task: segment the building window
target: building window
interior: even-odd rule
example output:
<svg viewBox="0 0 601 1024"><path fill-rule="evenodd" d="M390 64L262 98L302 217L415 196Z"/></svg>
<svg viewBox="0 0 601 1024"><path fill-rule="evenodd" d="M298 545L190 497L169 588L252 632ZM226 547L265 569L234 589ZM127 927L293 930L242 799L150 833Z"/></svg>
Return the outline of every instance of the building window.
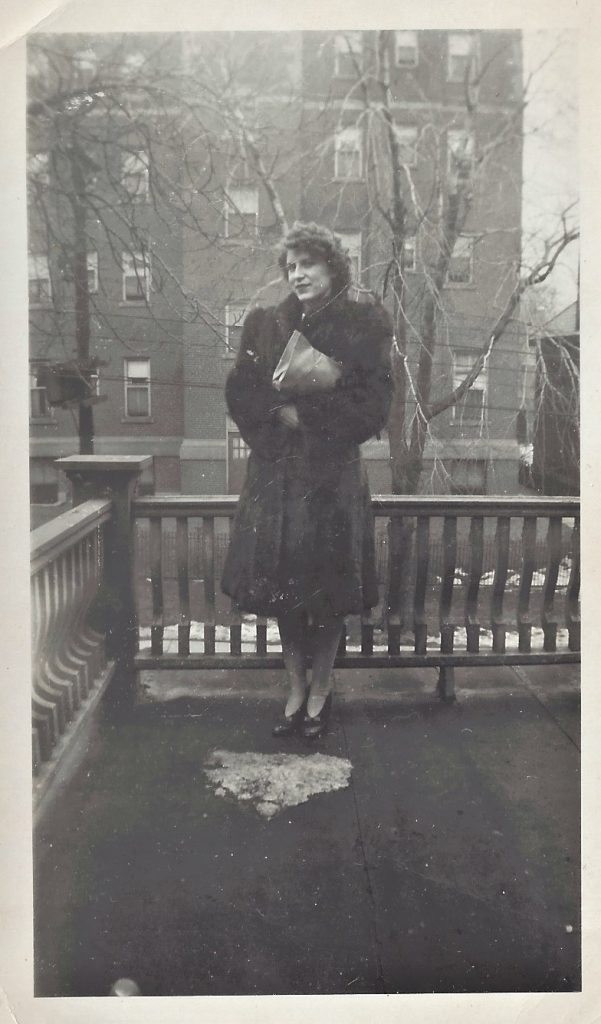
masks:
<svg viewBox="0 0 601 1024"><path fill-rule="evenodd" d="M124 364L125 411L126 418L149 418L151 409L150 396L150 359L125 359Z"/></svg>
<svg viewBox="0 0 601 1024"><path fill-rule="evenodd" d="M88 290L89 294L94 294L98 292L98 252L89 252L87 255L87 272Z"/></svg>
<svg viewBox="0 0 601 1024"><path fill-rule="evenodd" d="M33 366L30 371L30 418L33 420L38 419L42 419L46 420L52 416L52 410L49 404L46 386L40 386L39 369Z"/></svg>
<svg viewBox="0 0 601 1024"><path fill-rule="evenodd" d="M250 452L250 448L240 435L238 427L233 419L228 415L226 415L226 429L228 444L228 458L238 461L246 460L249 456Z"/></svg>
<svg viewBox="0 0 601 1024"><path fill-rule="evenodd" d="M351 260L351 265L352 279L356 282L360 281L362 270L362 237L360 231L337 230L336 232L342 240L344 246L347 250Z"/></svg>
<svg viewBox="0 0 601 1024"><path fill-rule="evenodd" d="M474 238L470 236L460 235L456 240L449 263L447 279L450 285L467 285L473 283L474 263Z"/></svg>
<svg viewBox="0 0 601 1024"><path fill-rule="evenodd" d="M31 254L28 257L29 302L33 304L43 304L51 301L51 287L47 255Z"/></svg>
<svg viewBox="0 0 601 1024"><path fill-rule="evenodd" d="M401 67L415 67L418 62L418 45L417 32L413 31L395 31L395 56L396 64Z"/></svg>
<svg viewBox="0 0 601 1024"><path fill-rule="evenodd" d="M447 173L452 176L456 175L461 180L468 179L473 171L475 144L474 135L464 130L458 129L452 129L447 132Z"/></svg>
<svg viewBox="0 0 601 1024"><path fill-rule="evenodd" d="M29 156L27 160L27 171L30 178L37 186L48 186L49 182L49 156L48 152L38 152Z"/></svg>
<svg viewBox="0 0 601 1024"><path fill-rule="evenodd" d="M240 435L235 434L231 436L231 457L236 460L240 460L247 459L249 454L249 447Z"/></svg>
<svg viewBox="0 0 601 1024"><path fill-rule="evenodd" d="M461 400L452 407L452 421L459 424L482 424L485 415L488 386L488 370L486 364L474 382L464 395ZM476 353L470 350L454 350L453 355L453 391L460 385L472 368L477 357Z"/></svg>
<svg viewBox="0 0 601 1024"><path fill-rule="evenodd" d="M229 193L233 188L248 184L252 178L249 160L243 138L236 138L232 144L232 151L228 159L228 166L230 186Z"/></svg>
<svg viewBox="0 0 601 1024"><path fill-rule="evenodd" d="M475 72L476 62L476 51L475 38L473 33L461 32L459 33L450 33L448 37L448 54L447 75L449 82L464 82L470 70Z"/></svg>
<svg viewBox="0 0 601 1024"><path fill-rule="evenodd" d="M250 186L232 186L228 187L224 205L224 234L226 238L233 238L243 235L256 237L258 229L259 197L258 188Z"/></svg>
<svg viewBox="0 0 601 1024"><path fill-rule="evenodd" d="M127 302L136 302L149 300L151 272L149 255L140 253L122 253L123 265L123 300Z"/></svg>
<svg viewBox="0 0 601 1024"><path fill-rule="evenodd" d="M415 166L417 159L417 148L418 130L416 126L395 125L394 130L399 150L399 159L401 164L405 164L409 166Z"/></svg>
<svg viewBox="0 0 601 1024"><path fill-rule="evenodd" d="M59 474L58 469L50 460L34 458L30 462L30 500L32 504L56 504L59 499Z"/></svg>
<svg viewBox="0 0 601 1024"><path fill-rule="evenodd" d="M417 241L416 236L409 236L404 239L403 246L403 269L407 272L413 272L416 270L417 260Z"/></svg>
<svg viewBox="0 0 601 1024"><path fill-rule="evenodd" d="M230 357L235 357L239 349L241 332L246 311L246 307L242 305L232 304L225 306L225 337L224 335L225 344L224 355Z"/></svg>
<svg viewBox="0 0 601 1024"><path fill-rule="evenodd" d="M357 30L335 35L335 77L355 78L357 74L357 69L361 70L362 56L362 32Z"/></svg>
<svg viewBox="0 0 601 1024"><path fill-rule="evenodd" d="M130 198L139 201L147 201L149 196L149 161L148 154L144 151L137 151L125 155L122 164L122 170L121 183Z"/></svg>
<svg viewBox="0 0 601 1024"><path fill-rule="evenodd" d="M447 464L451 485L451 492L455 494L486 494L487 464L485 460L473 459L456 459Z"/></svg>
<svg viewBox="0 0 601 1024"><path fill-rule="evenodd" d="M341 180L357 180L362 178L362 157L361 134L359 127L350 127L340 131L335 137L335 178Z"/></svg>

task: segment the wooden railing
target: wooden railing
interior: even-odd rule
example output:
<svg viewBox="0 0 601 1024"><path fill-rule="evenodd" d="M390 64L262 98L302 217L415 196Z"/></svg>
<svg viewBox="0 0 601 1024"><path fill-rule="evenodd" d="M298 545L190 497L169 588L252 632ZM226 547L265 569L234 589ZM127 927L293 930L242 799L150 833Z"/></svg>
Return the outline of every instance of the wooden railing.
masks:
<svg viewBox="0 0 601 1024"><path fill-rule="evenodd" d="M382 581L383 605L357 622L350 619L336 664L347 667L435 666L441 669L441 695L453 696L453 667L483 664L578 662L580 646L579 588L579 501L575 498L437 497L375 496L373 502L379 536L386 538L392 551ZM136 549L148 551L147 564L138 563L135 584L141 645L135 660L136 668L280 667L282 663L276 635L265 618L248 622L219 594L220 554L225 548L236 497L154 496L134 501ZM442 543L442 563L433 574L429 555L435 540ZM457 564L458 535L469 537L467 564ZM494 532L494 565L486 568L482 557ZM535 553L541 549L541 534L546 539L544 565L536 564ZM166 572L166 551L175 552L171 573Z"/></svg>
<svg viewBox="0 0 601 1024"><path fill-rule="evenodd" d="M110 669L106 659L104 637L90 626L88 615L103 575L103 530L111 515L111 500L94 499L80 505L33 531L31 555L31 597L33 644L33 763L37 776L56 756L58 749L109 677Z"/></svg>
<svg viewBox="0 0 601 1024"><path fill-rule="evenodd" d="M241 615L220 590L221 566L236 505L236 497L165 495L135 499L137 480L152 460L147 456L72 456L58 461L72 483L75 507L33 532L31 571L33 638L33 756L38 797L46 793L83 720L89 719L112 679L111 702L117 709L135 700L137 670L160 668L275 668L283 665L277 628L273 621ZM453 698L455 666L569 662L579 661L580 639L579 593L580 575L578 498L430 497L376 496L373 500L381 559L381 604L369 614L349 618L336 664L351 667L438 667L440 696ZM94 603L98 632L90 626L90 611ZM102 612L95 599L102 590Z"/></svg>

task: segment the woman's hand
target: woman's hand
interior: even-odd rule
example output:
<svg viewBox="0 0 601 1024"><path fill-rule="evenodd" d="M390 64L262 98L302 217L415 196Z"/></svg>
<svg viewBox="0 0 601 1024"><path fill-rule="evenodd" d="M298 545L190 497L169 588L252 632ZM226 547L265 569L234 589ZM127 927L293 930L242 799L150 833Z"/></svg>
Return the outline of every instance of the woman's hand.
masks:
<svg viewBox="0 0 601 1024"><path fill-rule="evenodd" d="M300 421L296 407L293 403L286 403L285 405L278 407L277 412L279 418L285 425L292 429L298 429L300 425Z"/></svg>

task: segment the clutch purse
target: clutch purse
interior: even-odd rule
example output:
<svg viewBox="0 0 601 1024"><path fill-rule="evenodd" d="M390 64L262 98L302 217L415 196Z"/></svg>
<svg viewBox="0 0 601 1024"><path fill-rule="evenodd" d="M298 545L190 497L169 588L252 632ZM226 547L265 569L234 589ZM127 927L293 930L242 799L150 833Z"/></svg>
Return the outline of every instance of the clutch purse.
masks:
<svg viewBox="0 0 601 1024"><path fill-rule="evenodd" d="M273 386L280 391L288 391L300 394L309 394L330 389L335 385L342 373L341 365L329 357L315 349L301 332L294 330L273 373Z"/></svg>

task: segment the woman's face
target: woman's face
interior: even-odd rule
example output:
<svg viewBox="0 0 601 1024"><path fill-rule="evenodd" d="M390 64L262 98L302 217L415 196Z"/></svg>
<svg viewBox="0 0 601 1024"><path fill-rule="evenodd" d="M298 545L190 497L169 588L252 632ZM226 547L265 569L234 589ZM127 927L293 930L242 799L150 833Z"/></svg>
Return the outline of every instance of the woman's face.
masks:
<svg viewBox="0 0 601 1024"><path fill-rule="evenodd" d="M332 274L325 260L304 250L288 249L286 269L289 283L305 309L317 309L326 302L332 291Z"/></svg>

